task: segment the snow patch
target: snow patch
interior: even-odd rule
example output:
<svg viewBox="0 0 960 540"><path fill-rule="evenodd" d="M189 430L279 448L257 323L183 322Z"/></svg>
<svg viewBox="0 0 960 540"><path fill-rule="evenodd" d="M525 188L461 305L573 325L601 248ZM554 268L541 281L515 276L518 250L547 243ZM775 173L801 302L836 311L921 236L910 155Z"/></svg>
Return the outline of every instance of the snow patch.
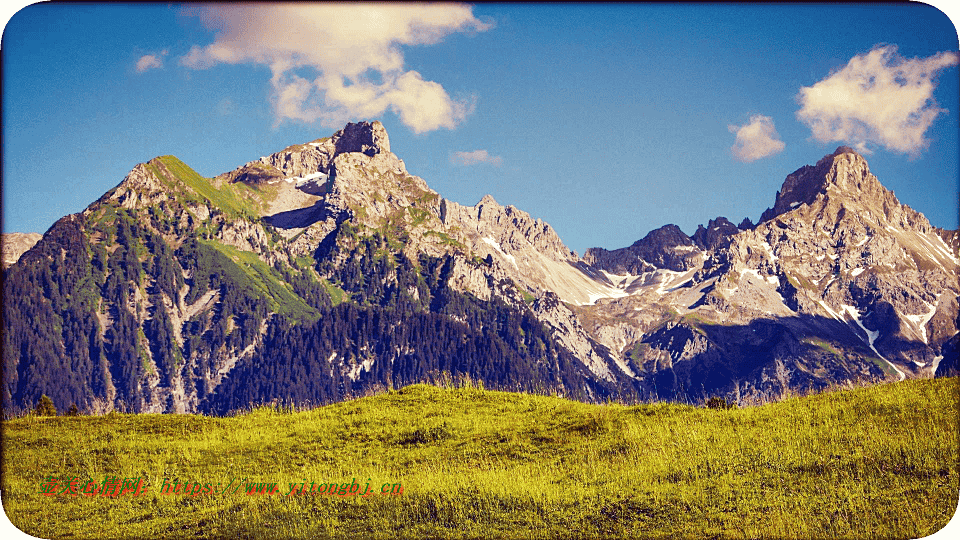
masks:
<svg viewBox="0 0 960 540"><path fill-rule="evenodd" d="M942 252L955 264L960 265L960 260L957 259L944 240L938 235L934 235L937 241L936 244L937 249Z"/></svg>
<svg viewBox="0 0 960 540"><path fill-rule="evenodd" d="M943 358L942 354L941 356L936 356L933 360L931 368L932 372L935 373L938 368L939 364Z"/></svg>
<svg viewBox="0 0 960 540"><path fill-rule="evenodd" d="M643 277L642 275L624 274L625 275L613 274L603 270L600 271L605 277L619 289L624 290L628 288L632 285L639 279Z"/></svg>
<svg viewBox="0 0 960 540"><path fill-rule="evenodd" d="M588 305L594 305L599 299L606 298L620 298L625 297L630 295L624 291L617 289L606 289L608 290L601 291L597 293L588 293Z"/></svg>
<svg viewBox="0 0 960 540"><path fill-rule="evenodd" d="M502 249L498 242L488 237L483 237L482 240L493 247L501 256L511 262L515 268L519 270L516 260L514 256L506 253ZM593 300L589 303L593 304Z"/></svg>
<svg viewBox="0 0 960 540"><path fill-rule="evenodd" d="M930 319L932 318L936 311L936 306L926 302L923 303L928 307L928 312L924 314L912 315L904 315L903 317L915 324L924 343L928 343L928 339L925 328Z"/></svg>
<svg viewBox="0 0 960 540"><path fill-rule="evenodd" d="M780 284L778 277L774 276L761 276L757 270L751 269L741 269L740 274L741 278L746 272L754 276L760 280L762 280L774 286L779 288Z"/></svg>
<svg viewBox="0 0 960 540"><path fill-rule="evenodd" d="M822 300L818 300L818 303L834 318L842 322L845 320L835 311L831 308Z"/></svg>
<svg viewBox="0 0 960 540"><path fill-rule="evenodd" d="M851 274L854 278L855 277L861 274L864 270L863 268L857 268L853 270L852 269Z"/></svg>
<svg viewBox="0 0 960 540"><path fill-rule="evenodd" d="M897 372L901 381L905 379L906 375L891 362L881 355L877 350L874 345L875 340L879 337L879 331L870 330L865 327L861 320L859 311L856 307L844 304L841 304L841 308L847 313L866 334L868 338L868 343L870 347L879 358L883 360Z"/></svg>
<svg viewBox="0 0 960 540"><path fill-rule="evenodd" d="M774 254L772 246L768 242L764 241L761 245L768 255L773 262L777 261L778 257Z"/></svg>
<svg viewBox="0 0 960 540"><path fill-rule="evenodd" d="M318 171L301 177L288 177L283 179L288 183L295 184L295 188L300 188L309 183L321 184L327 181L329 175ZM319 179L321 182L314 182Z"/></svg>
<svg viewBox="0 0 960 540"><path fill-rule="evenodd" d="M960 264L960 263L940 236L935 234L929 235L920 235L923 240L937 252L955 264ZM927 236L933 236L936 240L936 242L930 240Z"/></svg>
<svg viewBox="0 0 960 540"><path fill-rule="evenodd" d="M684 273L680 272L663 269L658 269L654 274L660 276L661 280L656 292L658 295L662 295L668 292L667 288L673 286L676 279Z"/></svg>

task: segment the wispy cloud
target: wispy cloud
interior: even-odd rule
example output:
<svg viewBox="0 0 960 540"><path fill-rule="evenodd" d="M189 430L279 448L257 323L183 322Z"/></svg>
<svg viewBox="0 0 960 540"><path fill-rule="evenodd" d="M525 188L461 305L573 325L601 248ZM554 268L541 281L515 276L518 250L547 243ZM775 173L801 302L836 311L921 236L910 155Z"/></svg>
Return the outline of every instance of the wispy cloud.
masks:
<svg viewBox="0 0 960 540"><path fill-rule="evenodd" d="M856 56L844 67L810 87L802 87L797 98L801 108L796 114L799 120L809 126L815 139L822 142L840 141L854 145L861 152L870 153L870 145L879 145L895 152L917 156L929 143L924 135L937 116L946 110L939 107L932 97L936 82L935 78L940 71L958 63L958 54L954 52L942 52L927 58L904 59L898 54L896 45L877 46L867 53Z"/></svg>
<svg viewBox="0 0 960 540"><path fill-rule="evenodd" d="M159 69L163 67L163 58L168 54L168 50L164 50L159 55L145 55L139 58L136 64L136 70L138 73L142 73L151 69Z"/></svg>
<svg viewBox="0 0 960 540"><path fill-rule="evenodd" d="M272 100L278 122L288 119L309 122L320 121L325 127L336 127L351 119L376 117L389 109L397 114L402 122L418 133L444 128L454 129L473 110L474 98L454 100L439 83L424 79L419 72L405 69L401 45L433 45L451 33L485 31L493 26L474 17L470 6L449 4L425 5L391 4L269 4L216 5L212 4L187 9L186 13L198 16L204 25L216 31L214 43L204 46L195 46L180 61L185 66L200 69L220 64L254 63L268 66L271 70Z"/></svg>
<svg viewBox="0 0 960 540"><path fill-rule="evenodd" d="M742 126L728 125L729 131L736 134L735 143L731 149L735 158L743 162L750 162L779 153L785 148L785 143L780 140L775 128L773 120L769 117L761 115L752 115L748 124Z"/></svg>
<svg viewBox="0 0 960 540"><path fill-rule="evenodd" d="M489 154L487 150L476 150L471 152L458 151L451 155L451 160L454 164L468 166L485 163L497 166L503 165L501 156L493 156Z"/></svg>

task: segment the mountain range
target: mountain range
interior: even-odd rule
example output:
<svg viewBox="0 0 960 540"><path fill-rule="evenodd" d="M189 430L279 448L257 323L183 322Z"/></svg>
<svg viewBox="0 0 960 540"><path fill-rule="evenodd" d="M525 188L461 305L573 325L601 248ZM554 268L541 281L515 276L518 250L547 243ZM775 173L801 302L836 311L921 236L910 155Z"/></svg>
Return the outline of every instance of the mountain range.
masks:
<svg viewBox="0 0 960 540"><path fill-rule="evenodd" d="M3 274L3 407L6 412L28 409L45 393L61 411L72 405L90 414L110 411L227 413L266 403L299 406L327 403L415 383L468 377L490 388L555 394L586 401L701 401L714 396L743 405L797 393L957 373L959 232L934 228L923 215L904 205L870 173L866 159L846 146L787 176L772 205L755 223L717 217L690 235L669 224L620 249L590 248L582 257L566 247L550 225L488 195L471 207L442 198L390 151L389 137L380 122L351 123L331 136L292 146L208 179L171 155L137 165L120 183L80 213L61 218Z"/></svg>

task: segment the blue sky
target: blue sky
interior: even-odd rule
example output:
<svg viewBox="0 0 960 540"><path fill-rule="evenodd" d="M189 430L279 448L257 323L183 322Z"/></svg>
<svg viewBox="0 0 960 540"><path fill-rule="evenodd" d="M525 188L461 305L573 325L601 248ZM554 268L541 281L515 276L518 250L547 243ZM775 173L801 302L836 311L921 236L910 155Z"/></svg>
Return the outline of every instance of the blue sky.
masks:
<svg viewBox="0 0 960 540"><path fill-rule="evenodd" d="M210 177L293 144L332 134L347 121L381 119L390 134L392 150L444 197L471 206L487 193L549 222L568 246L582 254L587 247L622 248L668 222L692 235L697 225L721 215L737 223L770 207L786 175L845 144L860 148L882 183L941 228L958 228L958 34L948 16L922 4L794 5L549 5L537 4L418 7L299 6L295 9L219 8L155 4L36 4L12 14L3 34L3 232L43 232L61 216L80 211L121 180L134 165L159 155L174 154L202 174Z"/></svg>

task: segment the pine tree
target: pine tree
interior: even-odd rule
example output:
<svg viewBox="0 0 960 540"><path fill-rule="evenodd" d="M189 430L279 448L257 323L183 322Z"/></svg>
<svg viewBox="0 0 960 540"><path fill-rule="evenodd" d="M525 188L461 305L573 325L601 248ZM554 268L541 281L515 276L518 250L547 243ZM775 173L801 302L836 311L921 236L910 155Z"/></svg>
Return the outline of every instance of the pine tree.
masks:
<svg viewBox="0 0 960 540"><path fill-rule="evenodd" d="M34 412L37 416L57 416L57 411L50 397L44 394L39 399Z"/></svg>

